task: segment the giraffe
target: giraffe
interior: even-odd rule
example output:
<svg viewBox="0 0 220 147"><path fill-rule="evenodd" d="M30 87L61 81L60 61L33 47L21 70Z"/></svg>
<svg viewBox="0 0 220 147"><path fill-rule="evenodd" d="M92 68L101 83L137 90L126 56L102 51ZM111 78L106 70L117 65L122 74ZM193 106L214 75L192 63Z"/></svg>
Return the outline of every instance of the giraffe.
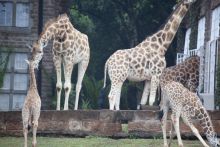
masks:
<svg viewBox="0 0 220 147"><path fill-rule="evenodd" d="M23 131L24 137L24 147L27 147L27 140L28 130L29 126L32 126L33 133L33 137L32 146L35 147L37 142L36 140L36 136L38 124L38 120L40 115L41 104L41 100L39 95L38 92L37 87L34 70L39 65L33 60L37 58L39 58L35 55L39 55L40 51L34 49L33 47L32 54L32 59L28 61L27 62L29 66L30 82L29 90L28 90L22 110Z"/></svg>
<svg viewBox="0 0 220 147"><path fill-rule="evenodd" d="M165 94L163 98L163 106L162 106L164 114L162 120L162 126L164 142L164 146L167 147L168 145L166 137L166 127L167 115L169 107L170 106L172 111L171 118L172 123L172 127L174 127L176 134L177 134L178 144L181 147L183 147L183 144L181 138L179 127L179 123L180 115L186 125L188 125L194 134L200 141L203 145L203 146L208 147L207 143L205 142L193 124L192 118L196 118L199 120L202 127L210 145L213 147L217 147L220 144L215 132L209 115L205 108L203 106L198 96L194 93L190 91L186 88L180 83L173 81L166 81L168 82L164 82L161 86L163 93ZM171 137L170 137L172 140L172 128L171 130ZM170 140L169 145L170 147L171 141L171 140Z"/></svg>
<svg viewBox="0 0 220 147"><path fill-rule="evenodd" d="M158 31L152 35L148 37L142 42L133 48L128 49L118 50L109 57L105 64L104 75L104 84L103 89L106 85L106 74L108 69L109 77L111 81L111 88L108 96L110 109L111 110L115 109L119 111L121 88L123 83L126 79L137 82L141 81L145 81L145 85L140 104L145 105L147 101L149 93L150 93L149 101L149 105L153 105L155 98L156 92L159 82L159 78L163 71L166 66L165 54L175 35L180 24L183 18L187 12L191 4L197 0L182 0L171 15L166 24Z"/></svg>
<svg viewBox="0 0 220 147"><path fill-rule="evenodd" d="M169 67L164 70L160 78L160 83L163 83L169 80L175 81L180 83L184 85L184 87L185 87L191 91L195 93L197 88L199 84L199 71L200 61L200 57L196 55L197 56L193 56L186 58L187 59L183 62L174 66Z"/></svg>
<svg viewBox="0 0 220 147"><path fill-rule="evenodd" d="M181 84L192 92L197 92L197 88L199 84L199 73L200 61L200 57L196 55L197 56L193 56L186 58L187 59L183 62L174 66L169 67L165 69L160 77L160 84L162 84L166 82L167 81L175 81L181 83ZM163 97L163 93L161 93L162 98ZM163 103L162 99L160 105L162 105L162 101ZM201 101L203 101L202 97L201 99L200 97Z"/></svg>
<svg viewBox="0 0 220 147"><path fill-rule="evenodd" d="M46 47L49 41L53 39L53 46L52 50L53 56L53 61L55 66L57 77L56 89L57 93L57 105L56 109L60 111L60 102L62 86L61 77L62 70L61 69L61 64L63 64L65 81L64 85L65 95L64 110L69 110L68 106L69 96L71 88L71 76L74 64L78 64L78 77L76 87L76 91L75 104L74 109L77 110L78 108L79 95L81 88L83 78L86 70L88 66L90 55L90 51L88 39L87 35L80 32L74 28L66 14L62 14L55 18L50 20L46 23L42 32L37 42L37 47L41 50Z"/></svg>

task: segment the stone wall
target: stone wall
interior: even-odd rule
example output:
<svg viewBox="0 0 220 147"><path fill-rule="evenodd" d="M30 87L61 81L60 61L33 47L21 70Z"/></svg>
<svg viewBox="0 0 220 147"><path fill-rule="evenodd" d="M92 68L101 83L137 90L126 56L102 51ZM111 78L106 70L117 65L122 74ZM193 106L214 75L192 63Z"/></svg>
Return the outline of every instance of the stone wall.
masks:
<svg viewBox="0 0 220 147"><path fill-rule="evenodd" d="M111 137L116 138L122 138L126 137L133 136L144 138L162 137L161 124L159 119L158 121L158 111L147 110L137 111L121 111L99 110L93 110L87 111L79 110L77 111L42 111L39 121L38 135L63 135L83 137L89 135L94 135ZM0 136L10 135L15 136L22 136L22 125L21 112L0 112ZM216 130L218 135L220 135L220 111L210 111L209 113L211 117L214 126ZM183 137L192 137L193 135L188 127L181 122L180 128ZM203 132L199 126L199 122L195 120L195 124L201 133ZM170 118L168 118L168 130L170 130Z"/></svg>

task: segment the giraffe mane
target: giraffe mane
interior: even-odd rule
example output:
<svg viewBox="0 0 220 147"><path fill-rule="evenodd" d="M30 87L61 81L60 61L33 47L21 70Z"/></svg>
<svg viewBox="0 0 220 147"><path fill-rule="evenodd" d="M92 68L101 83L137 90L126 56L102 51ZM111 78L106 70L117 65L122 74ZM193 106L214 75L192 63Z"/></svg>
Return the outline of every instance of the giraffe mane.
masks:
<svg viewBox="0 0 220 147"><path fill-rule="evenodd" d="M55 22L59 21L60 20L69 20L69 18L67 14L65 13L63 14L61 14L57 17L49 19L45 24L42 32L40 36L41 36L44 31L52 24Z"/></svg>

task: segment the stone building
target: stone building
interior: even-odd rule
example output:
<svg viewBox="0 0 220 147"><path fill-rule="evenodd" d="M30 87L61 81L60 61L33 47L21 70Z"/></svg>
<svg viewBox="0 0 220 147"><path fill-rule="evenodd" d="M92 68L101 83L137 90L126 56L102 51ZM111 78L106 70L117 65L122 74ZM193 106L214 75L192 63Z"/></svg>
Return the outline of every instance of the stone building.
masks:
<svg viewBox="0 0 220 147"><path fill-rule="evenodd" d="M28 67L25 61L28 57L30 52L26 45L27 44L32 44L33 41L37 40L38 36L42 30L43 24L49 19L57 16L65 11L65 4L66 4L64 0L0 0L0 63L5 62L5 58L9 55L9 58L3 80L3 85L0 89L0 111L21 110L23 103L27 90L29 81L28 72ZM39 90L40 94L42 98L42 109L47 109L50 105L50 100L49 96L52 92L50 83L48 80L47 74L50 74L54 68L51 55L51 43L44 50L44 56L41 64L41 68L36 72ZM1 70L5 64L1 64Z"/></svg>
<svg viewBox="0 0 220 147"><path fill-rule="evenodd" d="M179 40L177 44L179 52L177 54L177 58L176 62L178 63L183 61L186 57L191 56L197 54L201 57L200 70L200 78L199 91L200 95L204 98L204 104L206 108L212 110L219 107L214 107L220 103L216 99L219 99L219 95L217 85L217 78L219 78L217 75L220 62L219 61L220 54L219 50L220 42L220 0L197 0L197 2L193 5L191 9L185 18L180 28L185 30L183 35L178 35L177 41ZM186 37L180 37L184 35Z"/></svg>

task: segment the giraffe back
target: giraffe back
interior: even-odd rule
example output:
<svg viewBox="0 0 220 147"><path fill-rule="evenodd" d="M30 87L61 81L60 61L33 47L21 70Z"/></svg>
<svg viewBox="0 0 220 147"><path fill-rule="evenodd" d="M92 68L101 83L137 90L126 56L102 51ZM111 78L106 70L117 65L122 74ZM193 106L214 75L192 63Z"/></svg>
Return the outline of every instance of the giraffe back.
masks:
<svg viewBox="0 0 220 147"><path fill-rule="evenodd" d="M160 78L160 82L162 86L163 85L167 83L169 81L174 81L179 82L182 84L188 89L193 92L196 92L196 88L198 87L199 83L199 72L200 60L199 56L194 56L187 58L184 62L174 66L166 68L163 72Z"/></svg>

